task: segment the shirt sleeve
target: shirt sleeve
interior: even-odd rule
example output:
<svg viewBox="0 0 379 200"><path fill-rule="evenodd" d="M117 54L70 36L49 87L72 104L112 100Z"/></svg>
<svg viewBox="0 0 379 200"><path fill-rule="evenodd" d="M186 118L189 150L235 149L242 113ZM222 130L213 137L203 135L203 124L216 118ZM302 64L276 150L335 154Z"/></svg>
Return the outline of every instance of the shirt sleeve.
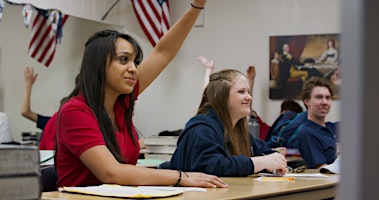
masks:
<svg viewBox="0 0 379 200"><path fill-rule="evenodd" d="M83 152L92 147L100 145L106 145L104 140L94 113L90 109L85 103L74 100L73 101L66 103L64 107L62 108L59 117L58 115L59 125L58 130L59 138L62 144L66 146L76 157L80 157Z"/></svg>
<svg viewBox="0 0 379 200"><path fill-rule="evenodd" d="M250 136L250 143L253 149L254 155L252 156L259 156L266 155L276 152L269 148L266 142L260 139L257 139Z"/></svg>
<svg viewBox="0 0 379 200"><path fill-rule="evenodd" d="M299 150L303 159L304 159L309 166L310 168L314 168L318 165L327 163L327 158L325 157L323 149L321 145L316 138L315 138L310 134L307 132L302 132L299 136L298 140L299 144Z"/></svg>

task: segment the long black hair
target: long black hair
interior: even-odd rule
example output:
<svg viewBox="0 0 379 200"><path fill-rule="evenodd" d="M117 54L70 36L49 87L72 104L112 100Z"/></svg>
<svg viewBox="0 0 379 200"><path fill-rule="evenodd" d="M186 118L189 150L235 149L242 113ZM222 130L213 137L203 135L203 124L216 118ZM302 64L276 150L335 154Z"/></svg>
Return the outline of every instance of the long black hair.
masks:
<svg viewBox="0 0 379 200"><path fill-rule="evenodd" d="M104 100L105 94L104 92L106 67L109 65L116 56L116 42L117 38L122 38L126 40L134 47L134 51L136 55L135 62L136 66L139 65L143 58L143 53L141 48L135 39L128 35L112 30L103 30L105 31L100 31L91 36L86 43L80 72L77 77L76 86L68 97L68 99L72 97L77 96L79 92L83 95L86 102L90 108L94 113L96 117L107 147L119 162L123 163L124 162L115 136L111 120L104 107ZM134 90L129 94L121 94L116 101L120 102L125 111L124 117L129 135L135 145L138 143L133 136L132 129L132 123L131 119L133 113L135 97L135 92ZM129 105L125 105L123 98L129 98Z"/></svg>

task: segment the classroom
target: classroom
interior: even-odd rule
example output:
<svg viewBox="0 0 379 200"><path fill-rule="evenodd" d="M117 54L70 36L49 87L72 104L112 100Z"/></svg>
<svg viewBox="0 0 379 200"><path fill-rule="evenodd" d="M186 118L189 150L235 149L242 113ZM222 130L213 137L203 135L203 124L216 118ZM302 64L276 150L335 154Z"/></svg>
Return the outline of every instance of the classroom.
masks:
<svg viewBox="0 0 379 200"><path fill-rule="evenodd" d="M363 41L360 34L350 34L351 29L348 23L365 27L362 34L376 45L378 40L368 33L378 30L369 26L372 20L362 25L355 19L347 20L341 16L350 16L345 12L354 10L354 4L374 6L367 0L361 3L335 0L297 0L241 0L237 1L219 0L208 0L206 8L201 15L175 58L147 91L139 97L135 108L134 125L146 136L155 135L164 130L176 130L182 128L187 120L195 114L200 99L204 74L203 66L195 59L201 55L215 60L216 69L227 68L234 68L244 72L247 66L254 64L257 71L253 96L253 107L266 123L272 124L278 114L281 101L269 98L269 37L286 35L331 34L345 34L351 40L343 40L345 45L352 48L342 47L345 56L341 58L346 64L344 73L347 81L357 78L363 82L345 81L342 96L346 95L343 100L333 100L333 106L328 116L328 121L344 121L341 131L372 132L362 127L373 127L374 121L361 122L360 118L369 118L378 106L372 103L379 98L365 90L360 91L359 88L373 89L371 85L376 85L378 80L372 77L379 70L368 68L369 64L375 65L372 47L365 43L360 45L367 49L367 55L363 55L357 50L350 50L357 46L352 40ZM105 19L101 20L104 14L114 2L110 0L104 1L98 0L93 4L86 1L79 2L71 0L69 4L41 2L41 8L55 6L70 15L63 29L63 37L57 46L54 58L50 66L46 67L30 57L28 51L30 36L30 28L25 28L19 7L6 3L0 26L0 111L7 113L10 120L10 124L14 140L19 141L23 131L37 131L35 124L23 118L20 113L24 85L23 71L26 66L33 67L38 76L32 95L32 108L49 116L59 108L59 100L70 92L73 88L76 74L78 73L86 39L93 33L102 29L115 29L133 35L139 42L145 52L149 52L152 48L135 16L130 1L122 1L110 11ZM351 153L352 157L347 157L346 164L350 163L348 170L361 168L361 164L352 164L357 157L369 163L370 154L364 156L360 152L374 147L371 141L379 136L373 132L359 139L356 133L345 133L352 137L342 139L346 146L355 145L354 141L363 141L357 147L357 151L347 148L346 154ZM174 23L188 7L191 1L181 0L179 1L170 1L170 21ZM356 195L344 195L342 199L359 199L365 196L362 188L351 190L351 185L342 183L342 189L348 190ZM372 179L366 176L360 177L351 177L356 181L367 181ZM362 20L374 14L373 10L361 17L359 12L356 17ZM362 65L363 70L351 69L351 64ZM351 117L350 111L355 111L360 115ZM352 106L356 101L366 105ZM367 183L368 192L375 193ZM349 54L356 55L358 59L353 59ZM39 1L27 1L37 5ZM359 126L352 126L356 122ZM351 88L350 92L345 88Z"/></svg>

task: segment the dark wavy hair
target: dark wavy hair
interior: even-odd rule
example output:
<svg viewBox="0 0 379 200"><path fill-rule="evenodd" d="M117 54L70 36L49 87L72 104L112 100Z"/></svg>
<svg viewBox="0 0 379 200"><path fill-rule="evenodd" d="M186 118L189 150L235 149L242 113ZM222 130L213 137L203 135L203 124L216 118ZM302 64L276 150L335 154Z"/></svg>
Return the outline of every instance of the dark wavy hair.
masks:
<svg viewBox="0 0 379 200"><path fill-rule="evenodd" d="M198 109L197 114L204 114L208 113L210 109L214 109L223 122L225 131L224 134L225 141L225 145L231 155L241 155L251 156L249 137L248 134L247 117L241 119L236 123L235 127L233 127L230 113L228 109L228 104L230 92L231 87L235 80L237 76L246 76L238 70L230 69L225 69L218 72L212 73L210 76L210 81L203 93L202 100L200 104ZM230 141L230 143L226 142Z"/></svg>
<svg viewBox="0 0 379 200"><path fill-rule="evenodd" d="M141 48L135 39L128 35L112 30L104 30L96 33L90 37L86 43L80 72L77 77L76 86L68 97L68 99L72 97L77 96L79 92L83 95L86 102L95 115L96 117L107 147L119 162L123 163L124 162L114 133L112 123L104 107L104 100L105 92L104 94L106 68L116 56L116 41L118 38L122 38L128 41L133 47L136 55L135 62L136 66L139 65L143 58L143 53ZM131 119L133 113L135 97L135 91L133 91L129 94L123 94L118 97L117 101L121 103L125 111L124 115L127 126L128 133L134 144L137 144L132 134L132 123ZM125 105L123 98L129 98L129 105Z"/></svg>

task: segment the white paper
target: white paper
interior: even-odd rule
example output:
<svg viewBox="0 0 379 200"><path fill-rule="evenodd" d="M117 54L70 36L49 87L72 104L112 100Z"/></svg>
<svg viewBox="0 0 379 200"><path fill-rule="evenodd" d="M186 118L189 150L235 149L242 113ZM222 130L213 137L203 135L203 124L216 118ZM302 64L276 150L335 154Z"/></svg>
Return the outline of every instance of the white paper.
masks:
<svg viewBox="0 0 379 200"><path fill-rule="evenodd" d="M77 187L61 187L57 189L61 192L71 192L75 193L88 194L100 196L117 197L140 198L166 197L176 195L183 193L183 190L178 189L176 190L166 190L152 189L153 187L150 188L136 187L125 186L109 184L105 184L97 186ZM161 187L156 187L159 188Z"/></svg>
<svg viewBox="0 0 379 200"><path fill-rule="evenodd" d="M287 177L304 178L328 178L328 176L320 173L288 173L282 176L277 175L270 173L259 173L259 175L269 177Z"/></svg>
<svg viewBox="0 0 379 200"><path fill-rule="evenodd" d="M192 187L176 187L160 186L139 186L139 188L143 188L155 190L166 191L193 191L206 192L207 190L206 188Z"/></svg>

